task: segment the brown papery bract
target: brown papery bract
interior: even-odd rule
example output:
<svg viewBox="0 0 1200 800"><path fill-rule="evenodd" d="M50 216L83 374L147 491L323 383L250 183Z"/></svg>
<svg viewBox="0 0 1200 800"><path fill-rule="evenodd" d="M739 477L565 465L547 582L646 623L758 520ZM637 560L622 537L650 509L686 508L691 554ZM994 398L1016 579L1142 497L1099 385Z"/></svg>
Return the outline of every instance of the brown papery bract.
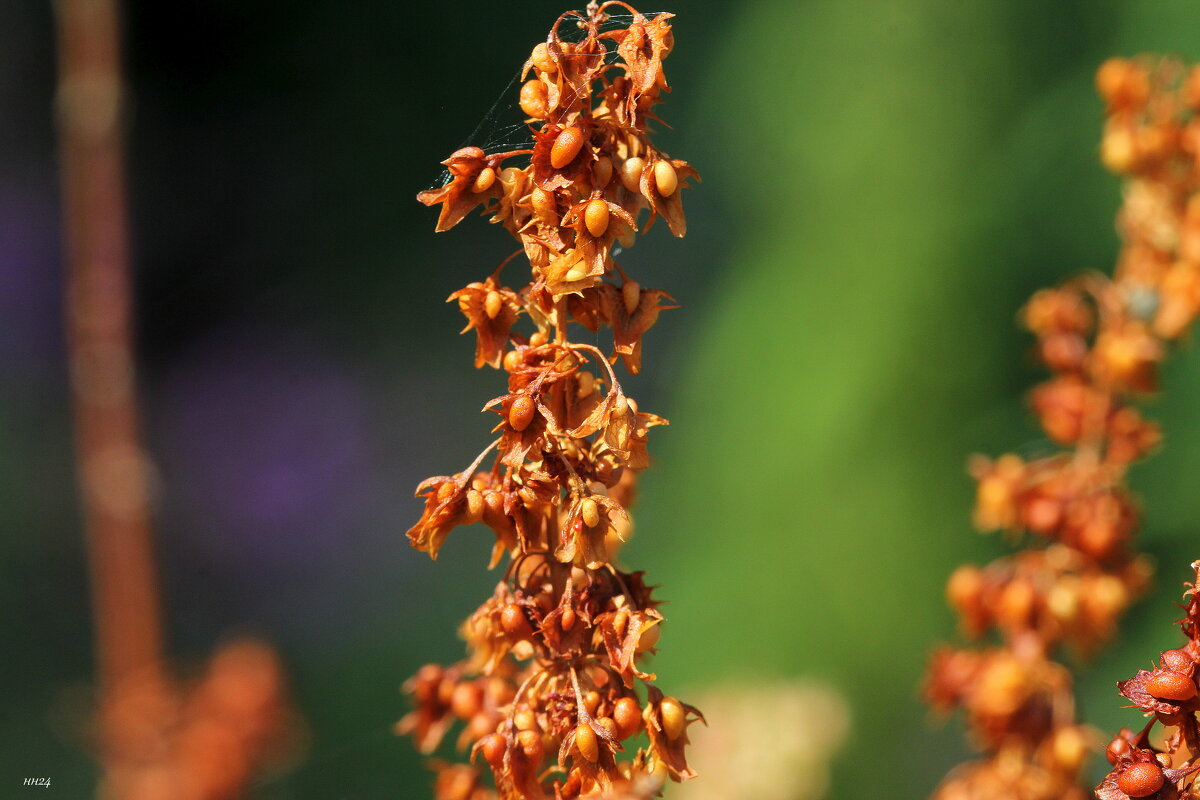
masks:
<svg viewBox="0 0 1200 800"><path fill-rule="evenodd" d="M568 800L585 797L632 800L657 796L666 781L693 777L685 756L688 726L703 719L698 710L656 688L644 662L654 652L664 619L640 573L621 571L614 559L633 527L626 509L633 499L635 472L648 465L648 429L667 421L640 410L622 389L613 365L619 358L632 373L641 369L641 341L671 296L633 281L614 261L614 245L628 246L660 214L676 236L685 232L681 194L695 170L655 148L646 125L666 83L661 67L673 44L668 13L643 16L624 2L609 2L562 15L525 64L519 107L533 123L531 148L495 154L464 146L445 161L450 178L444 186L417 195L424 205L441 205L437 230L451 228L477 207L510 232L529 262L528 282L510 289L499 280L508 258L486 278L451 294L476 335L475 366L501 369L507 376L507 390L484 407L499 414L494 440L466 470L428 479L417 488L426 510L407 534L413 546L434 556L456 526L481 522L495 534L492 566L509 557L502 582L462 626L469 657L450 667L427 665L405 684L417 708L397 724L427 754L459 723L458 749L469 752L472 765L435 762L437 800ZM570 341L574 322L592 332L612 328L612 351Z"/></svg>
<svg viewBox="0 0 1200 800"><path fill-rule="evenodd" d="M1001 645L984 650L943 648L936 654L926 682L927 699L938 709L963 709L983 757L952 772L934 794L940 800L1001 797L1041 800L1086 797L1080 776L1086 749L1098 749L1099 737L1077 723L1071 674L1054 660L1065 643L1086 656L1113 635L1118 618L1145 589L1152 570L1131 546L1141 513L1126 481L1129 466L1149 454L1161 439L1157 425L1144 419L1136 404L1158 388L1160 365L1200 312L1200 131L1195 92L1200 71L1168 58L1109 59L1097 72L1097 86L1107 109L1100 154L1102 163L1124 179L1124 201L1116 219L1123 243L1113 275L1088 274L1034 294L1022 312L1021 321L1038 338L1035 352L1052 376L1032 391L1030 404L1047 437L1063 449L1031 460L1013 454L972 460L970 471L978 483L974 520L982 530L1007 530L1027 548L982 568L962 567L953 574L946 594L971 639L995 631ZM1119 737L1107 748L1114 770L1095 793L1102 800L1189 797L1192 754L1200 753L1194 663L1200 647L1185 623L1190 645L1164 655L1161 666L1120 684L1122 694L1165 725L1175 726L1165 750L1152 751L1147 735Z"/></svg>

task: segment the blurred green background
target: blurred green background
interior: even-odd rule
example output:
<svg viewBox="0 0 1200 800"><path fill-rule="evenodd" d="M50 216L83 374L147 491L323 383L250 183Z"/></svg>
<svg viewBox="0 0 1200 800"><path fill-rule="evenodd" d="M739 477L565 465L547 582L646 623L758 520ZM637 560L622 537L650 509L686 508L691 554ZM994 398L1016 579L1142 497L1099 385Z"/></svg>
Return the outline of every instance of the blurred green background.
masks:
<svg viewBox="0 0 1200 800"><path fill-rule="evenodd" d="M853 719L850 740L835 764L832 797L922 797L969 751L958 724L933 721L916 694L929 648L956 637L941 585L955 564L998 556L1004 543L972 533L966 455L1042 448L1021 401L1037 375L1013 316L1030 292L1082 270L1112 268L1119 186L1096 162L1101 114L1091 75L1106 56L1152 51L1200 58L1200 14L1191 0L1091 1L812 0L737 3L679 2L662 147L699 168L705 182L685 195L690 236L676 242L660 227L621 260L631 275L680 299L645 341L645 373L626 387L673 426L655 431L626 564L644 570L670 604L655 668L668 692L792 677L827 682L846 697ZM471 370L472 343L445 295L488 272L510 249L504 233L473 217L445 236L412 197L438 178L438 162L465 140L562 7L548 4L325 2L160 4L126 3L126 50L132 106L129 146L145 429L159 469L159 531L173 649L182 664L195 663L228 631L257 631L280 646L311 735L305 762L256 788L259 798L314 800L430 796L420 758L389 729L406 708L397 686L423 662L459 658L455 628L500 577L485 571L487 535L458 531L436 564L408 549L403 533L420 511L410 491L422 477L461 470L485 441L489 422L477 409L503 389L496 373ZM53 126L53 27L49 7L37 0L0 3L0 630L0 784L51 775L46 797L90 797L96 774L78 739L78 709L91 673L86 580L73 483L59 304L61 273ZM1160 563L1156 588L1126 619L1119 644L1088 665L1079 684L1083 716L1105 730L1134 722L1112 685L1178 639L1171 604L1199 551L1200 496L1192 478L1200 464L1200 357L1185 344L1150 411L1168 433L1164 450L1133 474L1147 511L1142 544Z"/></svg>

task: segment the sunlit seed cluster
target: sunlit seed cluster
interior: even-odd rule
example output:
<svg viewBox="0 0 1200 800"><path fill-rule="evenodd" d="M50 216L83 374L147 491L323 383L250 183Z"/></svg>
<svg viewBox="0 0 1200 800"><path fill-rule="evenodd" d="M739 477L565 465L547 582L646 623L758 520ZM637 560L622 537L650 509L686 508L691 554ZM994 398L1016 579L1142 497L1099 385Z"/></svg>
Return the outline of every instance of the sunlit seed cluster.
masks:
<svg viewBox="0 0 1200 800"><path fill-rule="evenodd" d="M509 558L496 591L461 627L470 655L454 666L425 665L406 685L417 707L398 724L424 752L433 752L453 725L461 723L456 746L470 755L470 764L437 764L437 800L657 797L666 781L694 777L685 757L689 726L702 717L694 707L660 691L642 663L655 650L663 618L641 573L621 571L613 560L632 527L626 510L634 497L636 471L646 467L648 429L667 423L625 396L612 365L619 359L632 374L641 369L641 338L672 298L632 280L613 259L617 244L626 248L660 216L676 237L686 232L681 193L696 173L685 161L670 158L652 144L648 130L655 105L668 88L661 65L673 46L669 14L645 15L618 1L562 15L525 64L518 103L532 130L533 148L496 153L465 146L443 162L450 175L446 185L417 195L422 204L442 206L436 230L448 230L478 206L509 231L522 247L486 278L451 294L476 335L475 364L507 372L509 390L484 407L498 413L497 439L462 473L427 479L418 489L426 504L421 520L407 532L412 545L434 557L453 528L480 521L495 533L492 567ZM530 283L512 289L499 278L507 263L522 253L530 263ZM612 329L612 351L569 341L573 322L592 332Z"/></svg>

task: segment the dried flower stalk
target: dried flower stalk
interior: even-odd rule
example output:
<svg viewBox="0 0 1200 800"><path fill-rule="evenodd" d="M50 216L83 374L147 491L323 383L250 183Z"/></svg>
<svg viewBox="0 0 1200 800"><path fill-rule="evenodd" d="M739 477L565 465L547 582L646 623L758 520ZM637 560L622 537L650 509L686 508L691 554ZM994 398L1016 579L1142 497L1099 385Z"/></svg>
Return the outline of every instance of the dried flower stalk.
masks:
<svg viewBox="0 0 1200 800"><path fill-rule="evenodd" d="M470 656L454 666L425 665L406 685L417 706L397 727L413 736L422 752L432 752L455 720L465 722L457 747L470 750L472 765L438 765L438 800L613 798L656 796L668 777L678 781L695 775L686 762L687 727L702 716L695 708L661 692L640 663L655 647L663 618L641 573L620 571L613 558L632 527L626 510L633 498L636 471L647 467L647 431L667 420L641 410L623 391L611 364L619 358L632 374L641 370L641 338L672 299L664 291L644 289L612 260L617 244L631 247L643 210L649 213L643 231L659 216L676 237L686 232L680 194L696 171L653 146L646 127L667 84L661 67L673 44L668 13L647 17L617 0L562 15L525 64L519 102L534 134L532 149L488 154L478 147L463 147L444 161L451 177L443 187L417 195L422 204L442 206L436 230L446 231L479 205L518 240L531 266L531 282L515 290L499 279L508 257L490 276L451 294L476 334L475 364L504 370L509 390L483 407L499 414L498 438L462 473L428 479L417 488L426 510L407 534L413 546L434 556L454 526L482 522L496 534L491 566L511 557L494 594L462 625ZM604 325L613 331L612 353L569 340L573 322L595 333ZM627 741L644 732L649 743L629 759L618 761ZM477 759L491 767L494 789L485 788ZM528 336L513 329L523 316L532 324Z"/></svg>
<svg viewBox="0 0 1200 800"><path fill-rule="evenodd" d="M1033 800L1086 797L1078 776L1095 736L1076 720L1071 673L1053 659L1065 642L1085 656L1112 634L1118 617L1146 587L1151 567L1129 547L1140 515L1126 481L1127 468L1159 444L1159 429L1136 409L1137 401L1158 388L1158 370L1172 343L1185 334L1200 309L1200 118L1200 73L1173 61L1145 57L1135 60L1113 59L1101 66L1096 81L1108 111L1100 155L1106 167L1125 178L1124 201L1116 221L1124 243L1112 278L1092 273L1035 294L1022 312L1022 321L1037 337L1037 354L1053 376L1033 390L1030 403L1048 437L1064 449L1030 461L1012 453L993 460L975 457L969 470L978 482L974 524L980 529L1033 534L1026 549L984 567L962 566L951 575L946 594L969 638L996 631L1000 644L983 650L944 647L935 654L925 687L928 700L938 710L963 709L984 758L954 770L935 793L942 800L1003 797Z"/></svg>
<svg viewBox="0 0 1200 800"><path fill-rule="evenodd" d="M58 25L60 145L66 246L66 317L81 508L86 530L97 658L98 707L91 743L104 769L98 795L105 800L228 800L241 796L253 775L285 754L288 712L278 657L266 645L251 641L231 642L216 652L201 678L186 685L173 679L164 667L160 610L149 497L148 460L140 442L132 341L132 310L125 198L118 10L116 0L62 0L56 7Z"/></svg>

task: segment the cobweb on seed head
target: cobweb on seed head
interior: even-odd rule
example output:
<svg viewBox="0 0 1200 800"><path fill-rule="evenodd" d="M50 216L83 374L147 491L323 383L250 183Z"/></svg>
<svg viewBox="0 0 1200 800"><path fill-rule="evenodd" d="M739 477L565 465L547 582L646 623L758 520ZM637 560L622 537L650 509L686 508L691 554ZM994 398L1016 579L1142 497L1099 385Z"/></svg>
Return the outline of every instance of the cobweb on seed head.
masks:
<svg viewBox="0 0 1200 800"><path fill-rule="evenodd" d="M522 82L522 69L518 68L474 129L456 149L472 146L479 148L489 155L513 150L530 149L533 145L532 132L519 107L519 93ZM579 12L573 12L559 19L558 30L559 41L575 43L584 40L587 18ZM598 29L602 32L625 29L633 22L633 15L610 13ZM600 39L606 50L604 60L607 65L618 61L615 42L610 39ZM427 188L436 189L445 186L450 180L450 172L444 168ZM664 12L643 12L642 17L652 20Z"/></svg>

